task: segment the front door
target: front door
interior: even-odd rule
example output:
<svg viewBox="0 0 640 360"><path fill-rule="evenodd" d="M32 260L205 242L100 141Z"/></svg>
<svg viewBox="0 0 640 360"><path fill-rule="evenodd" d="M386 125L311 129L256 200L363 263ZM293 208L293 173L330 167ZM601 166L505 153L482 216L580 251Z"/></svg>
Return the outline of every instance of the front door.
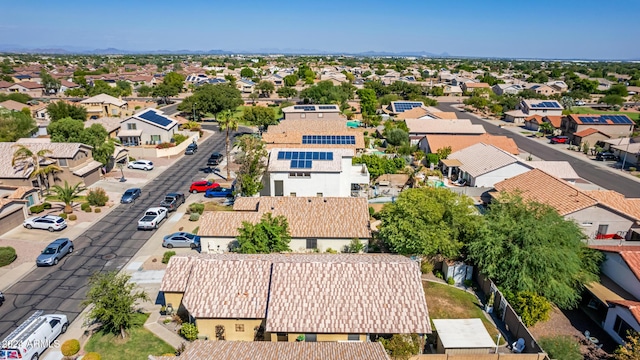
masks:
<svg viewBox="0 0 640 360"><path fill-rule="evenodd" d="M283 185L283 181L281 180L278 180L274 181L274 188L275 186L274 192L274 196L284 196Z"/></svg>

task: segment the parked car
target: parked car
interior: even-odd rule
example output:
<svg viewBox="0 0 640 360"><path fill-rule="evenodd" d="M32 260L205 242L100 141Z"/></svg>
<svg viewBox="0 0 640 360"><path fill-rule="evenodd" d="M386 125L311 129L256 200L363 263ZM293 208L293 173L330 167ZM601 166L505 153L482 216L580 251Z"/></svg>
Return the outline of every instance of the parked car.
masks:
<svg viewBox="0 0 640 360"><path fill-rule="evenodd" d="M600 152L596 154L596 160L601 161L619 161L620 159L618 156L613 153L609 152Z"/></svg>
<svg viewBox="0 0 640 360"><path fill-rule="evenodd" d="M197 144L193 143L190 143L185 150L185 155L192 155L196 153L197 151Z"/></svg>
<svg viewBox="0 0 640 360"><path fill-rule="evenodd" d="M182 247L190 248L194 249L200 247L200 237L194 234L189 233L185 232L177 232L172 234L164 236L162 246L168 248L168 249Z"/></svg>
<svg viewBox="0 0 640 360"><path fill-rule="evenodd" d="M217 187L216 187L206 190L204 196L208 198L217 198L232 197L233 195L233 190L229 188Z"/></svg>
<svg viewBox="0 0 640 360"><path fill-rule="evenodd" d="M192 183L189 189L189 192L194 193L194 194L200 192L205 192L209 189L215 188L221 186L217 183L216 183L209 181L204 180L202 181L197 181Z"/></svg>
<svg viewBox="0 0 640 360"><path fill-rule="evenodd" d="M569 140L567 136L555 136L550 139L550 143L553 144L563 144L568 142Z"/></svg>
<svg viewBox="0 0 640 360"><path fill-rule="evenodd" d="M137 228L146 230L147 229L157 229L161 221L166 218L168 212L166 208L162 207L151 208L147 209L144 215L138 222Z"/></svg>
<svg viewBox="0 0 640 360"><path fill-rule="evenodd" d="M0 291L0 306L4 303L5 299L5 298L4 294Z"/></svg>
<svg viewBox="0 0 640 360"><path fill-rule="evenodd" d="M141 189L139 188L130 188L132 189L127 189L123 194L121 198L121 203L125 204L134 202L135 200L141 196Z"/></svg>
<svg viewBox="0 0 640 360"><path fill-rule="evenodd" d="M575 105L578 106L584 106L585 104L585 102L581 100L577 100L576 102L575 100Z"/></svg>
<svg viewBox="0 0 640 360"><path fill-rule="evenodd" d="M130 169L136 169L148 171L152 170L154 168L154 164L151 161L147 160L135 160L137 161L129 162L127 166Z"/></svg>
<svg viewBox="0 0 640 360"><path fill-rule="evenodd" d="M72 253L74 249L73 243L70 239L66 238L59 238L50 243L42 252L36 259L36 266L48 266L57 265L59 261L65 256Z"/></svg>
<svg viewBox="0 0 640 360"><path fill-rule="evenodd" d="M38 359L42 353L56 343L56 338L61 334L66 332L69 325L67 316L63 314L49 314L45 315L43 310L38 310L9 334L7 337L2 340L2 346L0 349L0 359Z"/></svg>
<svg viewBox="0 0 640 360"><path fill-rule="evenodd" d="M207 161L207 166L216 166L220 165L220 160L213 158L209 158Z"/></svg>
<svg viewBox="0 0 640 360"><path fill-rule="evenodd" d="M50 231L50 232L64 230L67 226L66 220L61 217L53 215L45 215L45 216L29 218L24 220L23 226L28 229L44 229Z"/></svg>
<svg viewBox="0 0 640 360"><path fill-rule="evenodd" d="M213 152L210 157L210 159L216 159L220 161L224 158L224 155L218 152Z"/></svg>
<svg viewBox="0 0 640 360"><path fill-rule="evenodd" d="M162 201L161 200L160 206L168 209L169 212L174 211L182 204L185 202L185 198L184 194L180 193L168 193Z"/></svg>

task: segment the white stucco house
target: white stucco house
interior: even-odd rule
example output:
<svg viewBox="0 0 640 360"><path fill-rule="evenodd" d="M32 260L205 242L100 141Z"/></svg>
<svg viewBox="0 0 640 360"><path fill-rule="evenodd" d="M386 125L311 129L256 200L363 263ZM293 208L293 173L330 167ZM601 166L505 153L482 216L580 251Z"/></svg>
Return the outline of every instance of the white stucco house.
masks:
<svg viewBox="0 0 640 360"><path fill-rule="evenodd" d="M547 116L562 116L562 112L564 108L558 101L554 100L523 99L518 105L515 110L505 112L505 121L510 121L519 124L523 124L526 118L534 115Z"/></svg>
<svg viewBox="0 0 640 360"><path fill-rule="evenodd" d="M457 166L458 178L466 179L466 185L476 187L493 187L496 183L529 171L531 169L526 164L517 157L495 146L479 143L453 153L448 156L447 161L450 165L452 160L457 160L456 166L448 166L443 173L450 176Z"/></svg>
<svg viewBox="0 0 640 360"><path fill-rule="evenodd" d="M122 121L120 128L117 134L117 136L125 146L133 146L157 144L170 142L173 136L178 129L178 121L164 114L161 110L153 109L145 109Z"/></svg>
<svg viewBox="0 0 640 360"><path fill-rule="evenodd" d="M361 186L366 186L369 182L369 173L366 165L351 165L354 154L353 149L327 148L273 148L270 153L267 171L263 179L265 183L263 196L306 196L329 197L347 197L352 196L352 189L356 190Z"/></svg>

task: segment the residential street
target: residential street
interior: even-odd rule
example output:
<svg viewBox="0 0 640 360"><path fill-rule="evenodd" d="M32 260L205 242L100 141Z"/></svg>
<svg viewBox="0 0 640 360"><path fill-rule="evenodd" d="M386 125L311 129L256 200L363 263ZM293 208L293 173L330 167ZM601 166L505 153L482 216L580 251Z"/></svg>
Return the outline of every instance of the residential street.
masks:
<svg viewBox="0 0 640 360"><path fill-rule="evenodd" d="M516 143L519 149L531 154L536 157L549 161L568 161L579 175L586 180L604 188L616 191L628 197L640 197L640 184L636 181L611 172L595 164L590 164L590 161L581 160L528 138L513 133L513 131L501 128L495 125L477 118L469 113L461 113L455 105L459 103L438 103L438 108L448 112L456 112L459 118L465 118L470 119L473 124L479 124L483 125L487 132L493 135L502 135L513 139Z"/></svg>
<svg viewBox="0 0 640 360"><path fill-rule="evenodd" d="M180 191L186 194L192 181L203 177L204 173L199 173L199 168L205 164L208 157L213 151L223 152L224 146L224 134L215 133L202 143L198 152L194 155L184 157L143 187L143 195L133 204L118 205L107 215L74 240L75 250L73 254L67 257L57 266L46 268L37 268L4 292L7 300L0 308L0 335L3 339L11 331L36 310L43 310L48 313L65 313L72 322L83 309L81 303L84 299L88 277L98 271L120 270L136 253L155 231L137 231L137 221L145 209L157 205L167 192ZM60 237L66 236L61 232Z"/></svg>

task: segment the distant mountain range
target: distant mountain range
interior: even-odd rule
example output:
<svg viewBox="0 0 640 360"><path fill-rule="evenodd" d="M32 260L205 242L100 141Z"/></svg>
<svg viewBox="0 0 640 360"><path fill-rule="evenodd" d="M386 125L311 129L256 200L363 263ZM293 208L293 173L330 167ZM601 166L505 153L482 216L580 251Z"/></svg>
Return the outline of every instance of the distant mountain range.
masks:
<svg viewBox="0 0 640 360"><path fill-rule="evenodd" d="M0 53L44 54L69 55L75 54L82 55L186 55L190 54L197 55L256 54L254 55L271 54L302 55L340 55L369 57L380 56L404 56L427 57L450 57L449 53L436 54L423 51L390 52L378 51L371 51L355 53L334 52L309 49L277 49L273 48L259 49L254 51L244 50L231 51L225 50L156 50L148 51L126 50L114 48L98 49L89 49L70 46L54 46L43 48L29 48L16 45L6 44L0 44Z"/></svg>

